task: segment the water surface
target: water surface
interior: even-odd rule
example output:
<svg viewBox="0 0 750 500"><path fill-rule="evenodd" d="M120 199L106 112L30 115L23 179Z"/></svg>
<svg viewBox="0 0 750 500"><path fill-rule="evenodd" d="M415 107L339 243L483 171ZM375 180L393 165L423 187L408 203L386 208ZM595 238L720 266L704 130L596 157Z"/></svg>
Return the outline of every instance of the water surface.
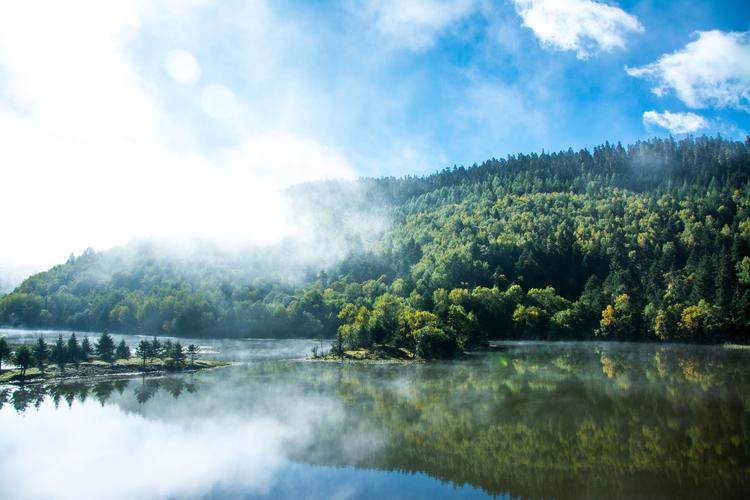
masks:
<svg viewBox="0 0 750 500"><path fill-rule="evenodd" d="M3 485L10 498L481 498L488 496L534 498L747 498L750 488L750 351L740 348L671 345L560 343L500 343L497 351L474 355L469 360L408 365L370 365L302 362L314 341L199 341L218 356L238 360L230 367L198 373L149 378L79 380L43 386L5 387L0 394L0 477L17 478ZM31 340L35 337L16 331L7 333Z"/></svg>

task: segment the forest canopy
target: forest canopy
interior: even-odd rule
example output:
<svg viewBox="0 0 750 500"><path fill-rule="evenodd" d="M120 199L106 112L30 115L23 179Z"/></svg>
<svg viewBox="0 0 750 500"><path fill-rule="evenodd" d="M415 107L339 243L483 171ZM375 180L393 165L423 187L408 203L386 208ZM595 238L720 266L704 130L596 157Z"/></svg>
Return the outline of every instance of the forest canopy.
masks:
<svg viewBox="0 0 750 500"><path fill-rule="evenodd" d="M184 336L248 337L329 337L349 348L381 343L445 353L481 345L489 339L580 339L601 338L622 340L747 341L750 322L750 137L743 142L703 137L681 140L655 139L628 146L607 144L588 150L509 156L469 167L454 167L426 177L362 179L357 202L388 214L390 223L371 244L361 245L338 263L322 269L309 268L304 279L295 281L248 273L248 264L219 259L202 262L182 262L164 258L145 241L100 253L90 251L24 281L15 291L0 298L0 322L5 325ZM343 183L325 182L297 186L289 190L290 197L311 201L320 200ZM314 216L336 221L336 206L322 206ZM120 255L132 255L123 266Z"/></svg>

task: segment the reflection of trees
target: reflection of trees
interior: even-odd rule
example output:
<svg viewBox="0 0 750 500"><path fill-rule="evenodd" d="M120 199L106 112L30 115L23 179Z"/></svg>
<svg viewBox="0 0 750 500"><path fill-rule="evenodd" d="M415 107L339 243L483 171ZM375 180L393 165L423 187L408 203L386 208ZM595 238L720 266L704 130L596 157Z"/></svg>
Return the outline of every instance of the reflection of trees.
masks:
<svg viewBox="0 0 750 500"><path fill-rule="evenodd" d="M590 346L522 348L488 356L485 361L390 368L351 366L322 368L316 377L332 385L347 409L347 420L334 430L319 433L318 449L299 459L323 463L424 472L444 480L476 485L493 494L508 492L525 497L674 497L693 498L741 496L750 489L750 377L745 368L747 355L721 348L699 349L677 346L662 348L612 345L594 348ZM342 457L356 433L369 430L386 436L380 453L361 454L358 463Z"/></svg>
<svg viewBox="0 0 750 500"><path fill-rule="evenodd" d="M52 384L33 384L14 388L8 387L0 389L0 410L6 404L10 402L17 412L24 412L32 406L38 408L48 397L56 407L64 400L71 407L76 400L82 403L91 398L99 402L103 407L115 393L122 395L131 384L131 379L116 379L114 380L82 381L69 381ZM132 394L139 403L144 404L162 389L176 399L185 392L192 393L196 392L198 388L195 382L189 379L177 376L173 377L142 379L141 383L133 387Z"/></svg>

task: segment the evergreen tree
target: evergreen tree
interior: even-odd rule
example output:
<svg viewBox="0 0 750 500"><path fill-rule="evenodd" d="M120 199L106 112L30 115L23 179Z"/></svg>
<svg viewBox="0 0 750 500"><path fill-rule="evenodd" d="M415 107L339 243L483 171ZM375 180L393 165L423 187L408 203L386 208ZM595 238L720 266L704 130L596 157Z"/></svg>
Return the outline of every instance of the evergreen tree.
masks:
<svg viewBox="0 0 750 500"><path fill-rule="evenodd" d="M42 373L45 371L45 367L47 363L50 358L51 353L49 347L41 335L32 349L32 353L37 367Z"/></svg>
<svg viewBox="0 0 750 500"><path fill-rule="evenodd" d="M77 340L75 333L73 333L69 338L67 344L67 353L68 361L76 366L76 369L79 365L81 360L81 351L80 346Z"/></svg>
<svg viewBox="0 0 750 500"><path fill-rule="evenodd" d="M172 358L174 362L177 366L181 366L185 364L186 357L185 354L184 349L180 342L176 342L173 346L172 351Z"/></svg>
<svg viewBox="0 0 750 500"><path fill-rule="evenodd" d="M13 363L17 366L21 368L22 372L22 378L25 378L26 370L32 365L33 359L33 355L31 349L26 345L22 345L17 348L13 356Z"/></svg>
<svg viewBox="0 0 750 500"><path fill-rule="evenodd" d="M66 345L61 334L60 334L55 344L52 349L51 354L51 358L61 371L65 371L65 366L68 360L68 355Z"/></svg>
<svg viewBox="0 0 750 500"><path fill-rule="evenodd" d="M11 349L4 337L0 337L0 370L2 370L2 365L3 361L10 361L11 355Z"/></svg>
<svg viewBox="0 0 750 500"><path fill-rule="evenodd" d="M114 352L115 348L114 341L110 335L105 331L99 338L95 345L95 349L97 354L103 361L111 363L114 359Z"/></svg>
<svg viewBox="0 0 750 500"><path fill-rule="evenodd" d="M114 353L114 359L128 359L131 357L131 353L130 349L127 345L123 339L117 346Z"/></svg>
<svg viewBox="0 0 750 500"><path fill-rule="evenodd" d="M80 356L82 361L90 361L92 353L92 348L89 340L86 335L81 342L80 351Z"/></svg>
<svg viewBox="0 0 750 500"><path fill-rule="evenodd" d="M146 368L146 363L149 358L152 357L152 343L146 340L141 340L138 345L136 349L136 356L142 359L143 365L144 372Z"/></svg>
<svg viewBox="0 0 750 500"><path fill-rule="evenodd" d="M199 351L198 347L194 344L190 344L187 348L187 352L190 358L191 367L195 365L195 360L197 356Z"/></svg>
<svg viewBox="0 0 750 500"><path fill-rule="evenodd" d="M163 347L162 343L155 336L151 343L150 353L151 357L156 358L160 358L164 356Z"/></svg>

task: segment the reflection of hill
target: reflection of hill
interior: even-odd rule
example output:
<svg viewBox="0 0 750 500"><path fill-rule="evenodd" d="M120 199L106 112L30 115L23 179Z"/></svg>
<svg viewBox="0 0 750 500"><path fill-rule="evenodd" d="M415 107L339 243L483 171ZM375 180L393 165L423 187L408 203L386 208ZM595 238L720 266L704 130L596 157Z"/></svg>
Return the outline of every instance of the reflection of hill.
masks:
<svg viewBox="0 0 750 500"><path fill-rule="evenodd" d="M750 352L720 348L646 345L539 344L517 346L461 362L398 366L260 361L194 377L201 383L198 397L182 397L198 388L192 377L179 376L137 380L105 380L89 383L73 382L0 391L0 405L10 405L20 412L40 405L48 397L57 404L89 400L119 404L123 409L143 408L145 417L169 420L188 417L206 419L218 414L246 419L260 417L310 427L310 437L286 444L285 452L298 462L426 473L441 480L480 487L489 493L538 498L744 498L750 490L750 374L747 369ZM166 396L140 406L161 392ZM172 405L171 396L182 399Z"/></svg>
<svg viewBox="0 0 750 500"><path fill-rule="evenodd" d="M361 410L350 414L349 428L321 439L337 441L330 449L346 449L349 432L362 428L382 429L386 440L381 452L365 457L357 466L425 472L441 479L478 486L491 493L551 498L718 497L743 497L750 489L750 402L748 398L748 375L738 354L722 349L692 351L679 347L658 349L611 346L595 349L526 349L493 356L478 364L432 365L402 370L363 370L358 367L345 367L334 382L345 406ZM345 465L333 451L329 456L313 455L314 460Z"/></svg>

